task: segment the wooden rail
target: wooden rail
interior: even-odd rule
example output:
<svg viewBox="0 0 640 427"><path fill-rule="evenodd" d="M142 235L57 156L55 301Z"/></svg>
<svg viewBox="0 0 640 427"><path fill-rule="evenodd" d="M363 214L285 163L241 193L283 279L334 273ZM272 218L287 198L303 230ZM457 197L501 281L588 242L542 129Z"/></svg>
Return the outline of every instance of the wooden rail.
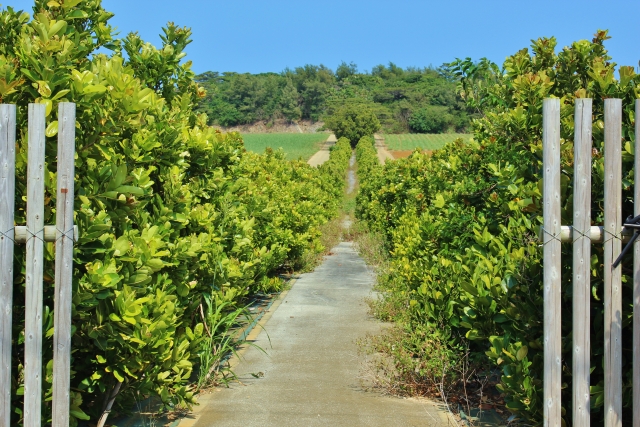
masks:
<svg viewBox="0 0 640 427"><path fill-rule="evenodd" d="M592 243L604 243L606 234L603 226L590 226L586 231L582 231L579 233L574 233L574 226L561 226L560 234L557 236L562 243L573 243L575 239L580 237L580 234L584 234L589 238ZM623 243L629 241L633 233L631 230L623 229L620 234ZM539 241L544 242L543 238L544 234L544 228L541 226L539 234ZM16 234L18 233L18 229L16 229Z"/></svg>

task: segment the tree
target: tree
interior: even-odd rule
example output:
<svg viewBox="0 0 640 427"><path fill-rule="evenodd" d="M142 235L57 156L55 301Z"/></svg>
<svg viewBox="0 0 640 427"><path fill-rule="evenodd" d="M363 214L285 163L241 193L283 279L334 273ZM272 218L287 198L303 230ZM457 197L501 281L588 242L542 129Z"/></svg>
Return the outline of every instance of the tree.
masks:
<svg viewBox="0 0 640 427"><path fill-rule="evenodd" d="M412 131L419 133L442 133L446 131L448 127L452 124L453 116L447 112L447 107L441 106L427 106L412 113L408 121L408 123Z"/></svg>
<svg viewBox="0 0 640 427"><path fill-rule="evenodd" d="M358 73L357 65L353 62L348 64L343 61L338 67L336 71L336 76L340 81L354 75Z"/></svg>
<svg viewBox="0 0 640 427"><path fill-rule="evenodd" d="M333 131L337 138L346 137L351 143L354 147L363 136L371 136L380 129L381 125L378 119L372 110L367 105L360 103L350 103L339 108L331 115L325 119L325 127Z"/></svg>
<svg viewBox="0 0 640 427"><path fill-rule="evenodd" d="M298 120L301 118L302 112L299 106L299 94L293 83L291 79L287 79L287 83L282 90L281 103L281 109L282 113L289 121L293 122Z"/></svg>

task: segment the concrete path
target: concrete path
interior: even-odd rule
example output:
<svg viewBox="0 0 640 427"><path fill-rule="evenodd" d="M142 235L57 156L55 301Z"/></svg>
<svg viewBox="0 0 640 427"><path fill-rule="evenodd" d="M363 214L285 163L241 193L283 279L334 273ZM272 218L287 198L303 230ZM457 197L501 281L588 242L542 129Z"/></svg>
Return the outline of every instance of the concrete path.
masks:
<svg viewBox="0 0 640 427"><path fill-rule="evenodd" d="M394 160L393 155L388 151L386 146L384 142L384 138L378 134L374 134L375 141L375 145L377 152L378 158L381 164L385 164L386 160Z"/></svg>
<svg viewBox="0 0 640 427"><path fill-rule="evenodd" d="M334 134L331 134L326 141L321 149L310 158L307 163L312 166L317 167L329 160L330 156L330 147L334 145L338 141Z"/></svg>
<svg viewBox="0 0 640 427"><path fill-rule="evenodd" d="M255 343L267 351L269 356L250 346L234 370L243 384L233 383L229 389L219 389L199 399L201 404L193 417L182 420L179 427L239 426L245 427L292 426L404 426L446 426L450 424L445 411L438 404L422 399L401 399L364 391L360 385L361 357L357 353L356 340L381 329L381 324L370 317L363 299L370 294L374 276L348 241L339 244L315 271L301 276L272 312Z"/></svg>

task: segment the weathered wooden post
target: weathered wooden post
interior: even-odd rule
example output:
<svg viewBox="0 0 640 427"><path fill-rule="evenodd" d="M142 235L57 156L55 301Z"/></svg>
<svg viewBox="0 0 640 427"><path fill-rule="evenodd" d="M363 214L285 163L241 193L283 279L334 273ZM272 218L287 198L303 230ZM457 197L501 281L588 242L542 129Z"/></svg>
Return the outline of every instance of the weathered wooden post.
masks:
<svg viewBox="0 0 640 427"><path fill-rule="evenodd" d="M605 99L605 148L604 159L605 163L604 214L605 239L604 248L604 299L605 317L604 321L605 337L605 423L607 427L621 427L622 396L621 347L621 331L622 325L621 302L621 269L612 267L613 262L617 259L621 251L622 210L621 186L622 182L621 123L622 114L621 99Z"/></svg>
<svg viewBox="0 0 640 427"><path fill-rule="evenodd" d="M16 119L16 106L0 104L0 427L9 427L11 420L11 377L13 282L14 243L26 243L25 316L24 425L31 427L41 426L42 388L42 355L43 333L42 329L43 295L43 242L56 242L54 321L53 427L69 427L70 391L70 367L73 249L78 233L73 223L74 203L75 103L60 103L58 116L59 128L58 137L56 226L44 226L45 105L29 104L27 211L27 226L14 226Z"/></svg>
<svg viewBox="0 0 640 427"><path fill-rule="evenodd" d="M590 277L591 240L589 235L591 226L591 167L592 145L592 99L576 99L575 106L574 173L574 198L573 213L574 217L573 248L573 321L574 328L573 335L573 426L588 426L590 422L590 298L591 294Z"/></svg>
<svg viewBox="0 0 640 427"><path fill-rule="evenodd" d="M561 382L560 325L560 274L561 242L573 242L573 385L573 426L585 427L590 424L590 268L590 246L592 242L604 243L604 318L605 340L604 345L605 427L622 427L622 307L621 270L618 265L622 242L633 232L628 228L623 231L622 210L622 106L620 98L604 100L605 131L604 168L604 226L591 226L591 154L592 100L577 98L575 106L574 179L574 225L570 227L560 226L560 155L559 140L560 120L559 99L546 99L543 105L544 224L542 233L544 245L544 343L545 347L544 388L544 426L559 426L561 422L560 386ZM640 238L634 247L634 425L640 425L640 306ZM640 216L640 172L635 173L635 214ZM640 171L640 127L636 120L635 168ZM636 114L640 114L640 101L636 101Z"/></svg>
<svg viewBox="0 0 640 427"><path fill-rule="evenodd" d="M60 103L58 117L59 128L58 135L58 148L56 222L57 233L56 240L54 321L53 410L53 427L69 426L70 392L71 325L74 230L74 183L75 171L74 167L75 145L75 103Z"/></svg>
<svg viewBox="0 0 640 427"><path fill-rule="evenodd" d="M562 370L561 361L561 243L560 239L561 229L560 179L560 99L545 99L543 103L543 166L544 170L543 193L544 261L544 365L544 427L561 427L561 374Z"/></svg>
<svg viewBox="0 0 640 427"><path fill-rule="evenodd" d="M16 105L0 105L0 427L10 427L11 389L11 355L12 333L13 281L14 233L15 169Z"/></svg>
<svg viewBox="0 0 640 427"><path fill-rule="evenodd" d="M44 104L29 104L27 186L27 227L26 246L25 315L25 354L24 421L25 426L39 426L41 421L42 389L42 346L43 334L42 330L43 294L43 255L44 233L44 199L45 133L46 121Z"/></svg>
<svg viewBox="0 0 640 427"><path fill-rule="evenodd" d="M634 248L634 263L633 268L634 272L633 301L633 408L633 426L640 426L640 241L636 240ZM635 124L634 179L634 215L640 215L640 110L640 98L635 101Z"/></svg>

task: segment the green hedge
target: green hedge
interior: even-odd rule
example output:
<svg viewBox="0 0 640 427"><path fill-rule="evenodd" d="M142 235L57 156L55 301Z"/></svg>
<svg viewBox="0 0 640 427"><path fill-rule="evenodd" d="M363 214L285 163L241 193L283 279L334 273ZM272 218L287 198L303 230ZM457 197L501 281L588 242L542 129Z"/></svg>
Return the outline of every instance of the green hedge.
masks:
<svg viewBox="0 0 640 427"><path fill-rule="evenodd" d="M56 168L54 160L57 104L63 100L77 103L76 220L81 236L74 254L72 366L71 395L73 425L79 419L98 418L110 393L122 383L116 404L129 409L134 401L157 395L167 407L192 404L195 390L191 385L193 370L211 348L205 344L218 312L243 306L251 294L273 290L279 283L270 278L280 271L295 266L306 253L321 251L319 226L337 214L348 162L342 141L325 168L315 169L300 161L286 162L282 153L269 151L263 156L246 152L239 133L224 134L206 125L208 119L192 110L204 93L194 82L190 62L182 62L184 48L190 41L190 30L170 25L164 29L163 48L157 49L133 34L124 39L115 39L108 21L113 15L102 8L100 0L35 1L33 19L10 8L0 11L0 102L18 104L16 224L25 224L27 129L27 103L34 102L47 104L46 223L54 223ZM20 425L23 388L22 346L24 338L24 248L18 247L15 260L13 354L13 425ZM44 391L51 396L53 307L54 247L45 245L44 346ZM44 424L49 424L51 401L44 402Z"/></svg>
<svg viewBox="0 0 640 427"><path fill-rule="evenodd" d="M539 39L532 44L532 54L525 49L506 59L502 73L479 78L460 69L461 83L468 96L473 90L483 102L484 118L476 121L474 140L468 143L456 141L428 156L417 152L408 157L364 173L356 213L373 229L383 234L390 249L390 273L382 280L385 298L404 307L395 319L403 323L405 334L417 339L404 341L408 354L421 354L417 345L427 332L453 347L470 345L473 359L501 372L499 390L504 394L508 409L537 423L542 423L543 332L542 249L537 239L542 213L541 198L542 100L547 97L561 98L563 224L572 223L573 107L575 97L594 98L593 215L594 224L602 223L603 185L603 98L623 98L623 217L632 213L634 99L640 98L640 78L631 67L619 67L619 79L614 79L614 66L602 44L608 35L603 30L591 41L581 40L555 54L555 39ZM594 419L598 424L603 416L603 324L602 247L594 245L592 260L591 342L592 346L592 396ZM631 404L631 327L632 315L631 262L623 267L623 399L627 420ZM571 245L563 246L562 322L563 336L563 382L571 385ZM571 386L563 389L564 413L571 414Z"/></svg>

